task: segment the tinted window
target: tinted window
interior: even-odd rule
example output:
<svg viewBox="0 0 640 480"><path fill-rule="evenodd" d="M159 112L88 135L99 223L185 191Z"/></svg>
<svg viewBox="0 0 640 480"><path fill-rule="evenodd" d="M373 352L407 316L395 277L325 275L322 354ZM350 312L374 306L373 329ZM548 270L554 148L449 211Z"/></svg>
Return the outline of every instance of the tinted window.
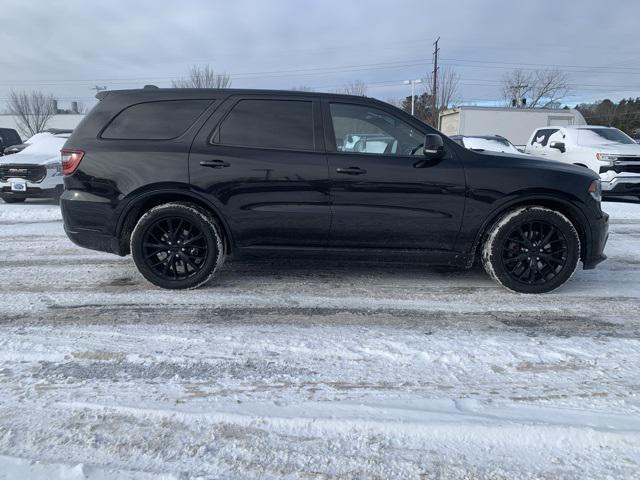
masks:
<svg viewBox="0 0 640 480"><path fill-rule="evenodd" d="M558 129L541 129L536 132L531 142L531 145L538 144L542 146L547 146L548 141L550 136L554 133L558 132Z"/></svg>
<svg viewBox="0 0 640 480"><path fill-rule="evenodd" d="M143 103L130 106L118 114L110 123L102 134L102 138L113 139L131 139L166 140L178 137L186 131L194 122L197 118L212 102L211 100L176 100L174 101L163 101Z"/></svg>
<svg viewBox="0 0 640 480"><path fill-rule="evenodd" d="M252 147L292 149L299 150L311 150L315 149L313 121L313 105L311 101L277 100L242 100L237 103L221 125L218 132L218 136L215 141L222 144Z"/></svg>
<svg viewBox="0 0 640 480"><path fill-rule="evenodd" d="M0 129L0 138L4 143L6 147L22 143L19 137L15 131L10 129Z"/></svg>
<svg viewBox="0 0 640 480"><path fill-rule="evenodd" d="M408 155L415 154L421 146L424 140L424 133L417 130L409 124L383 111L366 106L334 103L330 107L337 152L395 155Z"/></svg>

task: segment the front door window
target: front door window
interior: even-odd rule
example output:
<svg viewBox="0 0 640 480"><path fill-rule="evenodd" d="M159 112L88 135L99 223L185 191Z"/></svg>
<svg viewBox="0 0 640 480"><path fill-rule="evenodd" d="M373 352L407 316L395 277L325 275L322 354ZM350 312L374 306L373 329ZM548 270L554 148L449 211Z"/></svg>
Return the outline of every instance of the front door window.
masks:
<svg viewBox="0 0 640 480"><path fill-rule="evenodd" d="M415 155L421 147L424 139L424 132L417 131L414 127L383 111L366 106L337 103L332 103L330 107L331 117L335 138L335 148L337 152L346 153L361 153L379 155L393 155L397 156L410 155Z"/></svg>

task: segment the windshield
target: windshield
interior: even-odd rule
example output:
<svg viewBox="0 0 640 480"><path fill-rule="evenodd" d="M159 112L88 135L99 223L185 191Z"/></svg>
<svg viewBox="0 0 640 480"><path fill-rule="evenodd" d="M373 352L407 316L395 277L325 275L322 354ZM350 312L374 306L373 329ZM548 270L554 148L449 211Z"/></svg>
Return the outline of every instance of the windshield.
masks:
<svg viewBox="0 0 640 480"><path fill-rule="evenodd" d="M498 152L513 153L520 154L521 152L506 139L497 137L493 138L469 137L464 137L463 141L466 148L477 150L485 150Z"/></svg>
<svg viewBox="0 0 640 480"><path fill-rule="evenodd" d="M621 131L615 128L582 128L578 130L578 144L586 146L594 146L613 143L620 144L633 144L635 143L631 138Z"/></svg>

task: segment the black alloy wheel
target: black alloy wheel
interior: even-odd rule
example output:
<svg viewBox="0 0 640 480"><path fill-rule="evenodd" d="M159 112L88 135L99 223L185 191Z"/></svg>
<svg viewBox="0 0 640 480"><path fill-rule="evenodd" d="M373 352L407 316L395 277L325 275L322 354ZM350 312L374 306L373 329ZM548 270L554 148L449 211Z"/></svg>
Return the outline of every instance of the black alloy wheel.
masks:
<svg viewBox="0 0 640 480"><path fill-rule="evenodd" d="M183 280L193 277L205 265L208 252L208 246L203 233L197 226L184 218L178 217L167 217L158 220L147 228L144 234L142 248L145 261L150 270L160 277L169 280Z"/></svg>
<svg viewBox="0 0 640 480"><path fill-rule="evenodd" d="M513 229L507 236L502 248L502 261L506 270L513 280L529 285L545 283L555 278L563 269L567 263L568 257L568 249L567 240L562 232L557 227L550 223L542 221L533 221L521 225Z"/></svg>
<svg viewBox="0 0 640 480"><path fill-rule="evenodd" d="M151 209L140 218L131 234L131 251L135 264L142 275L150 282L163 288L174 289L186 289L195 288L208 282L214 275L224 260L224 244L218 224L210 213L197 205L176 202L161 205Z"/></svg>
<svg viewBox="0 0 640 480"><path fill-rule="evenodd" d="M487 273L496 281L510 290L521 293L547 293L559 288L572 277L580 260L581 248L580 238L573 223L562 213L542 206L528 206L518 208L506 214L493 225L488 233L482 249L482 262Z"/></svg>

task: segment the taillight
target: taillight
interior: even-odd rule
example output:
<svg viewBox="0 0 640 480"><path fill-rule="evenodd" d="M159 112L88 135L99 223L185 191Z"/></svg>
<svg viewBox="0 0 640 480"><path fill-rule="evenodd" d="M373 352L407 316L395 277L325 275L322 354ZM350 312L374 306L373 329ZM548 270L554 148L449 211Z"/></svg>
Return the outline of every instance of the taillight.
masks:
<svg viewBox="0 0 640 480"><path fill-rule="evenodd" d="M80 150L61 150L61 155L62 171L64 176L72 175L77 169L80 163L83 158L85 152Z"/></svg>

